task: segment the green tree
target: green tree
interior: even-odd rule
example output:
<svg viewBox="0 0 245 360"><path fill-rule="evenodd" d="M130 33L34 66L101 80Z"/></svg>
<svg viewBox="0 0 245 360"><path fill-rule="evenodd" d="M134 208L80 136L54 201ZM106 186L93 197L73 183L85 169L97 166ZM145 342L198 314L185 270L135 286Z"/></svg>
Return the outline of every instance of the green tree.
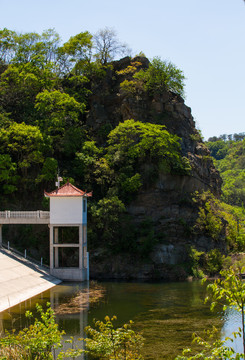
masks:
<svg viewBox="0 0 245 360"><path fill-rule="evenodd" d="M204 232L214 240L218 241L223 240L227 249L235 251L244 251L245 237L244 216L244 212L242 208L237 208L227 204L217 199L214 195L209 192L204 192L200 194L198 192L193 200L199 204L199 215L193 228L194 232Z"/></svg>
<svg viewBox="0 0 245 360"><path fill-rule="evenodd" d="M41 68L35 64L29 62L24 64L12 64L0 75L0 105L7 113L11 113L11 118L17 122L22 122L24 121L29 124L33 125L36 114L34 106L36 95L46 89L52 89L56 81L56 74L55 76L48 65Z"/></svg>
<svg viewBox="0 0 245 360"><path fill-rule="evenodd" d="M15 56L13 60L13 62L18 63L27 63L32 61L38 54L38 50L39 50L37 45L40 41L40 37L41 38L39 34L34 32L32 33L28 33L20 34L16 36L16 51Z"/></svg>
<svg viewBox="0 0 245 360"><path fill-rule="evenodd" d="M13 192L17 189L17 183L18 177L16 173L16 164L12 162L10 155L6 154L0 154L0 181L1 187L0 192L3 194L9 194Z"/></svg>
<svg viewBox="0 0 245 360"><path fill-rule="evenodd" d="M113 240L119 235L120 229L120 217L126 210L125 206L121 200L116 196L104 198L99 200L98 204L91 207L92 219L95 225L99 232L99 239L100 237L107 242L110 246L113 245Z"/></svg>
<svg viewBox="0 0 245 360"><path fill-rule="evenodd" d="M61 55L65 61L66 57L67 70L71 70L73 69L76 74L80 74L85 64L89 61L91 56L92 40L92 36L88 31L82 32L74 36L70 37L70 39L60 47L59 51L60 57Z"/></svg>
<svg viewBox="0 0 245 360"><path fill-rule="evenodd" d="M5 28L1 30L0 31L0 63L7 64L9 64L12 60L15 54L15 51L16 43L15 39L17 35L15 31L7 30L9 29Z"/></svg>
<svg viewBox="0 0 245 360"><path fill-rule="evenodd" d="M187 162L181 157L180 148L179 137L171 134L166 130L165 126L148 123L144 123L131 119L119 124L116 128L112 130L108 136L108 156L115 164L121 166L125 161L128 165L138 163L144 164L148 162L158 164L163 169L164 167L167 172L178 173L188 173L189 168Z"/></svg>
<svg viewBox="0 0 245 360"><path fill-rule="evenodd" d="M236 138L236 141L232 140L224 140L223 138L227 139L226 135L221 136L215 141L208 142L206 143L211 152L211 155L215 157L215 165L219 171L223 181L222 188L223 192L222 197L223 201L231 205L239 206L243 206L245 202L245 187L244 185L245 173L244 169L245 165L245 140L243 137L243 133L239 134L229 135L230 138Z"/></svg>
<svg viewBox="0 0 245 360"><path fill-rule="evenodd" d="M36 182L42 182L40 181L50 182L55 180L57 176L58 167L58 163L56 159L48 157L47 157L44 162L43 165L41 172L41 173L36 180Z"/></svg>
<svg viewBox="0 0 245 360"><path fill-rule="evenodd" d="M198 220L197 218L196 226L200 228L203 232L205 232L215 240L218 240L221 233L223 229L222 217L217 208L212 201L207 201L204 207L200 208L198 215L199 215Z"/></svg>
<svg viewBox="0 0 245 360"><path fill-rule="evenodd" d="M206 143L206 144L210 151L212 157L213 156L216 160L220 160L222 159L226 156L229 149L229 146L230 144L222 140L218 140L216 141L210 141Z"/></svg>
<svg viewBox="0 0 245 360"><path fill-rule="evenodd" d="M38 124L44 132L51 134L54 133L59 133L63 134L65 130L72 126L76 126L79 121L79 116L84 112L85 108L85 104L78 103L74 98L67 94L57 90L51 91L45 90L38 94L36 98L36 102L35 107L38 112L40 116L40 120L38 120Z"/></svg>
<svg viewBox="0 0 245 360"><path fill-rule="evenodd" d="M60 37L58 33L53 29L48 29L43 31L41 35L35 32L29 33L19 33L21 34L14 33L13 39L14 45L14 49L15 53L13 58L11 62L16 64L17 63L22 64L31 62L37 65L39 61L40 67L47 64L54 65L57 63L58 57L58 51L60 43Z"/></svg>
<svg viewBox="0 0 245 360"><path fill-rule="evenodd" d="M12 160L16 164L23 175L27 176L28 167L29 168L33 166L42 164L44 160L44 155L50 151L50 142L49 138L44 136L40 131L38 127L27 125L23 123L19 124L13 122L8 128L4 129L5 128L0 129L0 152L3 154L8 154L11 156Z"/></svg>
<svg viewBox="0 0 245 360"><path fill-rule="evenodd" d="M139 80L143 82L145 86L146 90L147 90L151 93L156 93L161 92L165 89L172 91L179 95L184 96L184 80L185 78L183 74L182 70L178 69L175 65L170 62L162 61L159 57L155 57L150 64L148 69L144 70L142 69L133 76L134 78Z"/></svg>

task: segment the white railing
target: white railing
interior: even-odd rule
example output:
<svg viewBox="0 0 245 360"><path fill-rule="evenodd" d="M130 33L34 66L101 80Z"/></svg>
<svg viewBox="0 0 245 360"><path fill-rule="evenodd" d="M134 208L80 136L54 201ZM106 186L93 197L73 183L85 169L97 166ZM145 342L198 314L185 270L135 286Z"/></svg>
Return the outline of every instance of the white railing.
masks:
<svg viewBox="0 0 245 360"><path fill-rule="evenodd" d="M12 211L6 210L8 211L0 211L0 218L5 219L11 219L9 218L16 219L48 219L50 218L50 214L49 211L40 211L42 210L34 211Z"/></svg>
<svg viewBox="0 0 245 360"><path fill-rule="evenodd" d="M11 246L9 241L6 243L2 243L2 248L3 248L14 256L17 257L21 256L23 259L23 257L29 261L31 261L35 266L35 264L40 265L45 268L47 269L48 268L49 270L49 266L45 264L44 265L43 259L41 256L40 260L35 259L28 254L28 250L25 249L24 252L22 252L12 247Z"/></svg>

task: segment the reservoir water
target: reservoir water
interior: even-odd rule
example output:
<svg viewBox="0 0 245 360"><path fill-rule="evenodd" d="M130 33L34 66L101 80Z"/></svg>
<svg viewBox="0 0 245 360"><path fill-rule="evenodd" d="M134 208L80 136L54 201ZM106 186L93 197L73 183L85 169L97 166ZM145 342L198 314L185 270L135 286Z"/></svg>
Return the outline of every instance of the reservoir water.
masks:
<svg viewBox="0 0 245 360"><path fill-rule="evenodd" d="M63 283L43 293L0 314L0 331L23 328L26 324L25 311L30 310L35 313L35 303L45 306L48 300L57 312L56 318L61 330L65 330L67 336L72 336L76 339L85 336L83 330L86 325L93 325L93 319L103 320L106 315L110 316L117 315L116 325L120 326L130 320L134 321L133 329L141 332L145 339L144 353L145 359L172 359L181 352L183 348L191 346L193 332L200 333L214 325L218 328L221 338L228 336L241 325L240 315L235 311L223 312L220 308L213 312L209 311L209 305L204 303L206 289L199 281L187 282L150 283L128 282L102 282L95 285L82 283ZM241 339L234 345L237 351L241 351Z"/></svg>

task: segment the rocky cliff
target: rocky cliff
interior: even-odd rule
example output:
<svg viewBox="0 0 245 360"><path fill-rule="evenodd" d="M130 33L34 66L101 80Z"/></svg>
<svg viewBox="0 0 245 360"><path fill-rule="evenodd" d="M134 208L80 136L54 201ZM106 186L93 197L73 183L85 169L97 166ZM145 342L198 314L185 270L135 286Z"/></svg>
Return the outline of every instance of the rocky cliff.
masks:
<svg viewBox="0 0 245 360"><path fill-rule="evenodd" d="M215 194L220 195L221 187L221 179L218 172L215 168L211 159L209 150L205 147L197 130L191 112L191 108L186 106L182 97L167 90L151 95L147 92L141 89L137 89L137 93L131 94L126 93L120 88L120 84L126 79L130 81L133 77L125 71L123 71L137 62L137 70L149 67L149 61L144 57L138 56L132 59L128 57L113 63L113 68L107 72L107 76L93 87L93 94L90 99L89 105L89 109L86 121L87 125L93 129L95 135L105 126L113 128L127 119L131 119L158 124L165 125L169 132L178 135L181 139L182 154L188 158L192 167L191 177L186 180L181 179L179 186L183 186L190 192L197 190L206 190L210 189Z"/></svg>
<svg viewBox="0 0 245 360"><path fill-rule="evenodd" d="M102 129L113 129L121 122L130 119L164 125L170 133L180 136L182 155L189 159L191 167L190 175L173 175L160 172L155 179L154 184L147 188L142 187L135 200L130 203L127 210L136 224L140 224L145 218L150 219L154 225L154 234L161 238L149 255L147 261L141 260L137 261L132 255L123 255L108 261L103 260L102 250L98 249L91 258L91 271L93 277L136 278L182 278L186 276L182 266L188 259L187 247L192 245L200 250L207 251L215 247L225 250L224 237L215 243L212 239L202 234L193 234L192 229L198 216L199 205L193 202L193 195L196 191L201 192L209 190L218 197L221 192L221 179L213 164L209 151L202 142L200 135L196 128L190 108L184 102L182 97L166 89L155 93L150 93L139 87L133 92L126 92L120 85L124 80L132 81L132 67L136 72L140 69L147 69L149 62L146 58L138 56L132 59L128 57L113 63L111 69L107 71L107 75L93 86L93 94L90 98L89 109L86 119L86 125L90 128L97 139L101 141L98 135Z"/></svg>

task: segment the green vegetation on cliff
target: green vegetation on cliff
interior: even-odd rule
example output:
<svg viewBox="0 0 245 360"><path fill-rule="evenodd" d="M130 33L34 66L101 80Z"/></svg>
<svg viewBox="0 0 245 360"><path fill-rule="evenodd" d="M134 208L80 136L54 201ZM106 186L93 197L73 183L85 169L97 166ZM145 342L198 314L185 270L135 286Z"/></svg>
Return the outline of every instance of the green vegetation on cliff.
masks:
<svg viewBox="0 0 245 360"><path fill-rule="evenodd" d="M212 137L206 144L210 151L217 169L219 170L223 181L221 199L217 199L210 193L196 194L194 201L197 201L199 205L199 212L197 220L193 230L208 234L215 241L223 236L226 242L228 252L233 253L244 252L245 248L245 214L244 210L245 188L244 184L245 176L244 170L245 158L245 138L245 133L230 135L222 135L219 137ZM192 271L195 276L203 276L203 271L207 274L212 275L216 274L224 265L231 262L231 259L223 257L218 249L211 250L211 252L198 251L194 248L191 248L190 255L192 266Z"/></svg>
<svg viewBox="0 0 245 360"><path fill-rule="evenodd" d="M150 187L160 170L172 174L189 174L191 168L188 161L181 153L181 139L167 130L165 126L148 122L129 120L113 125L104 123L95 134L92 127L87 124L86 117L91 106L89 100L94 91L112 70L119 79L122 74L113 70L113 63L109 63L115 55L124 53L128 47L118 41L114 32L109 29L99 31L94 37L89 32L83 32L70 38L66 43L62 44L59 35L53 30L48 30L41 33L27 33L21 34L4 28L0 33L0 182L1 210L10 209L31 209L36 202L41 206L42 192L53 188L58 169L63 176L82 188L94 191L94 197L90 206L91 244L104 239L104 244L114 244L114 250L125 248L125 237L131 239L137 234L130 225L130 219L126 217L126 207L135 197L140 189ZM183 76L181 70L157 58L152 61L148 69L144 68L139 60L136 67L132 66L136 82L142 83L145 93L151 92L154 86L159 91L168 89L183 92ZM127 221L129 230L125 233L121 231ZM136 246L133 241L131 248Z"/></svg>
<svg viewBox="0 0 245 360"><path fill-rule="evenodd" d="M206 144L210 150L211 154L215 159L215 163L217 168L220 172L221 176L223 180L223 188L222 186L223 193L222 197L225 202L232 205L243 206L245 202L245 143L244 134L235 134L228 137L224 135L218 138L210 138Z"/></svg>
<svg viewBox="0 0 245 360"><path fill-rule="evenodd" d="M220 195L220 178L196 129L190 110L184 103L184 75L176 66L157 57L150 61L140 54L132 59L128 56L118 61L112 61L116 55L125 53L127 47L118 41L114 32L107 28L93 36L87 32L81 32L62 44L59 35L52 29L39 34L35 33L20 34L4 28L0 33L0 188L1 210L31 210L37 208L45 209L49 205L43 199L43 190L52 190L58 172L66 180L87 191L93 190L93 197L89 204L89 248L98 250L97 259L120 254L125 258L135 253L139 262L155 262L149 256L157 244L164 253L165 246L174 247L180 261L185 261L183 246L194 244L198 248L203 241L206 251L218 247L223 253L228 247L239 250L243 242L239 237L242 233L234 235L225 221L233 223L233 218L224 220L224 211L208 202L195 201L192 192L210 190L213 194ZM27 231L20 228L16 245L22 247L27 243L40 252L43 245L28 227ZM167 273L164 260L160 267L151 269L153 275ZM204 234L206 240L198 242Z"/></svg>

